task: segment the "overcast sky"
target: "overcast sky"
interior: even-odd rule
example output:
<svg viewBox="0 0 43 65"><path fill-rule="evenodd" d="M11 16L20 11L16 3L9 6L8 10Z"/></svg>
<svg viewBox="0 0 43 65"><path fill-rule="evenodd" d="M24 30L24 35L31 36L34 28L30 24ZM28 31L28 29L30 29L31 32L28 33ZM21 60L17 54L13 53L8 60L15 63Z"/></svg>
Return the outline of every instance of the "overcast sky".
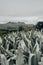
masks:
<svg viewBox="0 0 43 65"><path fill-rule="evenodd" d="M43 4L43 0L0 0L0 22L3 22L4 20L7 21L5 20L9 21L8 20L9 15L10 17L28 17L30 21L32 19L30 18L37 20L35 19L39 18L39 20L41 16L42 18L41 18L43 21ZM15 18L13 18L13 19L14 19ZM24 19L25 19L26 18L24 18Z"/></svg>

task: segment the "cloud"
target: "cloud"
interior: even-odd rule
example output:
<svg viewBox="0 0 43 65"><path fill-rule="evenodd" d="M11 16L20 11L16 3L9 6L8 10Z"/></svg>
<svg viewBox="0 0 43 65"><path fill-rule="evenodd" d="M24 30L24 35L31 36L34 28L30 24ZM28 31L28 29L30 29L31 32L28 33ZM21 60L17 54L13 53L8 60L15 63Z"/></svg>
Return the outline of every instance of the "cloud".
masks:
<svg viewBox="0 0 43 65"><path fill-rule="evenodd" d="M34 17L30 16L32 17L17 17L5 16L0 16L0 23L6 23L10 21L13 22L25 22L27 24L36 24L39 20L42 21L43 21L43 17L39 16L41 17L32 16Z"/></svg>
<svg viewBox="0 0 43 65"><path fill-rule="evenodd" d="M3 16L43 16L43 0L0 0L0 15Z"/></svg>

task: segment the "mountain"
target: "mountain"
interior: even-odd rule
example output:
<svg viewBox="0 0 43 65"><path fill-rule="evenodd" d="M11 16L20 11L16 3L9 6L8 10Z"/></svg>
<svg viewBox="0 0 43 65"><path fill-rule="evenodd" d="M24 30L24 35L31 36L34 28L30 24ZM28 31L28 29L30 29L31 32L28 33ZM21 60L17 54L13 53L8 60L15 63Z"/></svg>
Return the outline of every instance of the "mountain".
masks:
<svg viewBox="0 0 43 65"><path fill-rule="evenodd" d="M27 25L23 22L9 22L5 24L0 24L0 28L2 28L5 27L3 28L10 27L14 27L19 26L23 26Z"/></svg>

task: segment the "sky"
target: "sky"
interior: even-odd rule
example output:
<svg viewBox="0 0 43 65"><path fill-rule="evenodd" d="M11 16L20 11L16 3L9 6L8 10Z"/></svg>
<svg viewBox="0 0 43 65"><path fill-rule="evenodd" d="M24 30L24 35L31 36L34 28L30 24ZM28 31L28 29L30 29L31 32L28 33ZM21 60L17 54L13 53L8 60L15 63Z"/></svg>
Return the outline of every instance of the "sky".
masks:
<svg viewBox="0 0 43 65"><path fill-rule="evenodd" d="M19 20L22 21L20 20L24 21L22 20L27 21L27 23L33 23L35 24L38 19L41 20L43 20L43 0L0 0L0 23L3 23L9 21L15 21L16 18L19 22ZM35 21L36 22L34 22L34 21Z"/></svg>

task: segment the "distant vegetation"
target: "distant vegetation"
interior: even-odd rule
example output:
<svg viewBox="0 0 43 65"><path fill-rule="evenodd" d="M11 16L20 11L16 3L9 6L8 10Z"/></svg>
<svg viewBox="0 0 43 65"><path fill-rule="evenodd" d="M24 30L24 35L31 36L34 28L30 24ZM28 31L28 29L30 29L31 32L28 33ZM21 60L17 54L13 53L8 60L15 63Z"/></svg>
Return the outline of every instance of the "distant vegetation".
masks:
<svg viewBox="0 0 43 65"><path fill-rule="evenodd" d="M30 25L32 26L28 25L24 24L26 23L22 23L22 26L20 22L17 26L17 23L16 26L13 22L13 24L11 23L7 24L9 23L2 25L0 23L0 36L4 35L2 34L7 34L12 32L23 31L28 32L26 31L38 29L41 30L43 27L43 22L39 22L35 25Z"/></svg>

